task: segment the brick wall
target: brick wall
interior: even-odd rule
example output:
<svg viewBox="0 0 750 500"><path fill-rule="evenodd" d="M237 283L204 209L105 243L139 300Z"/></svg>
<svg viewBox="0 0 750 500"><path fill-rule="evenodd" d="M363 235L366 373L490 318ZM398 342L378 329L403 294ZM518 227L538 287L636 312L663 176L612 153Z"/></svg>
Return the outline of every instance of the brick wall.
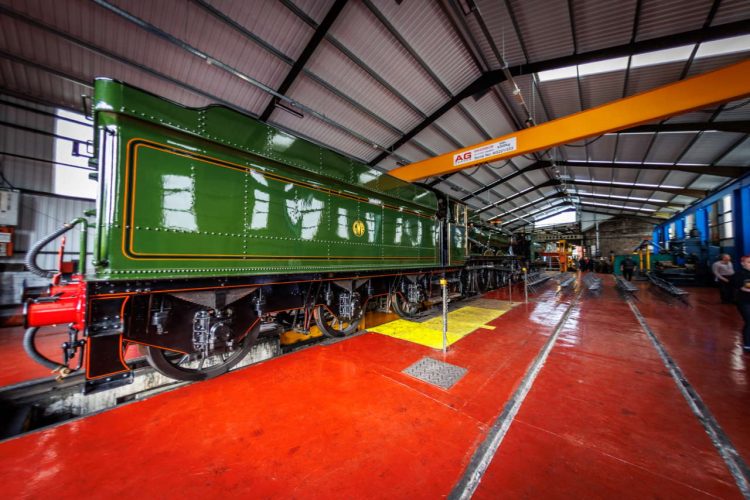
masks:
<svg viewBox="0 0 750 500"><path fill-rule="evenodd" d="M645 239L651 240L652 236L654 225L634 218L629 218L625 219L613 219L604 221L599 223L600 255L607 257L611 251L616 255L627 254L632 253L633 249ZM584 232L584 239L587 251L596 243L596 231L594 227Z"/></svg>

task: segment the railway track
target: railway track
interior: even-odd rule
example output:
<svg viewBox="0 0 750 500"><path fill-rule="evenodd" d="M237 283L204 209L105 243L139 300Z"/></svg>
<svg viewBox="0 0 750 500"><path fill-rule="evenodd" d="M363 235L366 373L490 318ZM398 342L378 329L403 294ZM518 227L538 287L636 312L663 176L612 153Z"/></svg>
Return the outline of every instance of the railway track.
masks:
<svg viewBox="0 0 750 500"><path fill-rule="evenodd" d="M33 380L0 388L0 439L8 439L19 435L104 411L135 401L194 383L174 380L163 375L152 368L144 358L138 358L128 363L133 367L132 372L112 377L122 377L122 384L103 391L89 393L84 373L75 373L58 381L53 377ZM260 340L251 351L232 371L278 356L282 354L278 336L271 336Z"/></svg>

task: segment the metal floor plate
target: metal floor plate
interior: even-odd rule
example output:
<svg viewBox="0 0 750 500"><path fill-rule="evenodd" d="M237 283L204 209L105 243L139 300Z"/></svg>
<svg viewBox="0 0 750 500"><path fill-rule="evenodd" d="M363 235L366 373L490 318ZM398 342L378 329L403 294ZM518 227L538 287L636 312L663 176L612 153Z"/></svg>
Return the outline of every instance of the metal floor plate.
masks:
<svg viewBox="0 0 750 500"><path fill-rule="evenodd" d="M449 389L463 377L466 373L467 369L447 363L429 357L425 357L403 370L403 372L423 381L444 389Z"/></svg>

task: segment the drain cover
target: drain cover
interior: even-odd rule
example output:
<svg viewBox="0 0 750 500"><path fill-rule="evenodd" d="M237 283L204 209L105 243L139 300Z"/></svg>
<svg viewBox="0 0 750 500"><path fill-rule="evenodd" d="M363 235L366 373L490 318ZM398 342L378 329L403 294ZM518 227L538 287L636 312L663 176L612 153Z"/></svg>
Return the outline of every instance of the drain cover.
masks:
<svg viewBox="0 0 750 500"><path fill-rule="evenodd" d="M444 389L449 389L465 375L468 369L453 365L429 357L425 357L403 370L403 372L423 381Z"/></svg>

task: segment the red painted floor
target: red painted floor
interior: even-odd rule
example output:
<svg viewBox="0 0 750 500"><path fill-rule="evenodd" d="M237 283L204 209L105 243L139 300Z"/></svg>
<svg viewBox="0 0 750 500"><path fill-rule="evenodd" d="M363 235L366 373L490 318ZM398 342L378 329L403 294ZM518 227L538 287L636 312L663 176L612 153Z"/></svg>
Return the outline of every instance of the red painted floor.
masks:
<svg viewBox="0 0 750 500"><path fill-rule="evenodd" d="M52 377L51 370L37 363L27 356L22 346L24 330L20 327L0 328L0 351L3 355L4 362L0 368L0 386L7 386L34 379ZM42 354L53 359L58 359L61 355L60 345L68 340L67 329L63 327L54 328L50 327L39 331L37 335L37 347Z"/></svg>
<svg viewBox="0 0 750 500"><path fill-rule="evenodd" d="M0 476L6 497L107 497L132 495L197 498L214 496L336 498L432 498L449 494L475 451L574 296L549 285L528 305L522 304L494 321L495 330L481 329L457 343L444 360L468 369L467 375L447 392L400 373L424 355L442 359L441 352L376 334L365 334L328 346L317 346L110 411L0 443ZM736 497L740 494L721 460L630 311L606 278L600 297L586 295L574 310L479 488L478 497ZM698 382L716 370L745 373L744 367L720 366L720 359L702 369L698 362L682 367L709 404L722 402L723 392L707 398ZM738 426L730 437L739 443L750 434L738 424L745 414L725 405L727 414L716 416L725 427L735 417ZM641 311L656 314L658 297L642 293ZM699 351L711 343L705 339L689 344ZM729 397L747 397L739 389ZM665 343L671 334L657 332ZM736 406L748 407L746 398Z"/></svg>
<svg viewBox="0 0 750 500"><path fill-rule="evenodd" d="M717 420L746 461L750 461L750 356L743 353L741 347L741 330L743 323L735 305L720 304L718 290L710 288L686 288L690 293L687 306L678 301L667 300L662 296L655 296L648 290L639 293L646 298L639 308L654 332L681 368L687 378L711 410Z"/></svg>
<svg viewBox="0 0 750 500"><path fill-rule="evenodd" d="M707 497L742 498L734 481L701 425L692 413L657 353L628 307L606 280L599 298L587 296L578 306L556 344L477 490L476 498L496 498L500 492L509 497L580 498Z"/></svg>

